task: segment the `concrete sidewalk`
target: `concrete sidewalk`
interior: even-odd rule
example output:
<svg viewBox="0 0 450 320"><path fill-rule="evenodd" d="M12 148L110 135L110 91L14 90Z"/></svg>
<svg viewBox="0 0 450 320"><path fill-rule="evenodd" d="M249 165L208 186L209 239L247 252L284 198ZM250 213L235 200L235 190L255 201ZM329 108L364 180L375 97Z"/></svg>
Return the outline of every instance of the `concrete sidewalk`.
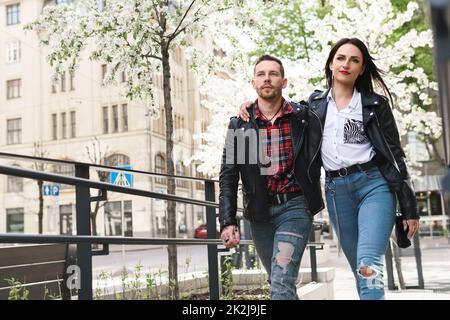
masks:
<svg viewBox="0 0 450 320"><path fill-rule="evenodd" d="M425 289L387 290L387 277L385 277L386 289L386 300L450 300L450 244L448 239L443 237L426 237L420 239L420 243L422 259L422 264ZM334 243L330 242L331 247L328 261L319 264L320 267L330 267L335 269L334 290L334 300L359 300L353 275L349 267L346 259L343 253L338 254L338 250ZM404 251L406 255L401 257L403 274L405 280L406 286L417 286L418 280L416 262L412 250ZM394 266L394 274L395 284L398 285L397 272Z"/></svg>

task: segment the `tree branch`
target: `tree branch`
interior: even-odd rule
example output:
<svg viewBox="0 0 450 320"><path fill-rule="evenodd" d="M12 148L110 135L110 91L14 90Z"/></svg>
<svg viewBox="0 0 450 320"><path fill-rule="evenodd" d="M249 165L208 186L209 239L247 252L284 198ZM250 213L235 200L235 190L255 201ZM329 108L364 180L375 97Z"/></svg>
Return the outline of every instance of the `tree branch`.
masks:
<svg viewBox="0 0 450 320"><path fill-rule="evenodd" d="M159 14L160 14L158 10L157 11L157 7L154 1L153 4L153 10L154 8L156 18L158 22L158 25L161 25L161 22Z"/></svg>
<svg viewBox="0 0 450 320"><path fill-rule="evenodd" d="M198 17L194 19L191 23L185 26L181 29L177 31L176 29L168 38L168 43L169 43L174 39L181 33L185 31L188 26L193 24L199 21L203 16L202 17ZM220 8L213 12L220 12L225 11L231 8L232 7L223 7L225 8ZM194 15L195 16L201 9L202 8L199 8ZM181 21L177 28L177 30L180 26L182 21Z"/></svg>
<svg viewBox="0 0 450 320"><path fill-rule="evenodd" d="M189 25L189 24L180 29L175 33L168 37L168 45L173 40L180 34L186 30ZM193 20L190 24L193 24L200 20L203 17L197 17L197 18Z"/></svg>
<svg viewBox="0 0 450 320"><path fill-rule="evenodd" d="M144 54L140 56L143 58L152 58L162 61L162 57L148 53L149 54Z"/></svg>
<svg viewBox="0 0 450 320"><path fill-rule="evenodd" d="M178 31L184 21L187 16L187 15L196 1L197 0L192 0L191 4L189 6L186 10L183 16L173 33L168 38L168 42L172 41L179 33ZM185 29L186 27L182 28Z"/></svg>

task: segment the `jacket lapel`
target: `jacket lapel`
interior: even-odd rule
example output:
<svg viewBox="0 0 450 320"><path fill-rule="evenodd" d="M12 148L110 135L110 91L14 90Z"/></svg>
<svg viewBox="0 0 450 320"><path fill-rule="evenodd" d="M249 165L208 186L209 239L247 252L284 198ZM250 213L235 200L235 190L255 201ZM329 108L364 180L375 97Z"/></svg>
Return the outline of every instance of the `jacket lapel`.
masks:
<svg viewBox="0 0 450 320"><path fill-rule="evenodd" d="M330 90L330 89L327 90L322 92L322 93L315 97L313 99L310 106L314 112L318 115L322 125L323 128L324 126L326 117L327 109L327 100L326 98ZM314 101L319 101L317 102Z"/></svg>
<svg viewBox="0 0 450 320"><path fill-rule="evenodd" d="M301 131L300 122L299 116L296 114L292 114L290 117L291 134L293 147L293 156L295 157L299 150L300 146Z"/></svg>
<svg viewBox="0 0 450 320"><path fill-rule="evenodd" d="M361 92L362 111L363 117L363 123L364 129L366 129L368 124L375 118L375 107L381 103L378 96L372 93L368 92Z"/></svg>

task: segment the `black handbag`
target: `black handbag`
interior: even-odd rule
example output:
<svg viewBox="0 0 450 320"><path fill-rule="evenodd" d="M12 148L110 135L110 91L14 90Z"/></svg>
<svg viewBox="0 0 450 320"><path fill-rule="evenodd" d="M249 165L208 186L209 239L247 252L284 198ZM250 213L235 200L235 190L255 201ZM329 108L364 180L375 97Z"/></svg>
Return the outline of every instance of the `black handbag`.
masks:
<svg viewBox="0 0 450 320"><path fill-rule="evenodd" d="M409 225L405 231L403 225L403 220L401 216L397 216L395 222L395 230L396 242L399 248L407 248L411 246L411 242L409 238L407 236L409 229Z"/></svg>

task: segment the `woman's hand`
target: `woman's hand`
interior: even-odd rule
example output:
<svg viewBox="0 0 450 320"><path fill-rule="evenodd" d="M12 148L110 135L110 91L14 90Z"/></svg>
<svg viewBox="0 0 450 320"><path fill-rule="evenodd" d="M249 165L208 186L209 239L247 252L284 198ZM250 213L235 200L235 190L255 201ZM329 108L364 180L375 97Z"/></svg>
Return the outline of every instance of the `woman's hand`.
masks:
<svg viewBox="0 0 450 320"><path fill-rule="evenodd" d="M403 220L403 227L405 231L408 229L408 233L407 235L408 239L412 239L412 238L414 235L419 229L420 223L419 219L406 219L408 220Z"/></svg>
<svg viewBox="0 0 450 320"><path fill-rule="evenodd" d="M239 113L238 116L243 120L246 122L250 121L249 120L249 114L247 109L251 106L252 102L250 101L246 101L248 102L244 102L240 107Z"/></svg>

